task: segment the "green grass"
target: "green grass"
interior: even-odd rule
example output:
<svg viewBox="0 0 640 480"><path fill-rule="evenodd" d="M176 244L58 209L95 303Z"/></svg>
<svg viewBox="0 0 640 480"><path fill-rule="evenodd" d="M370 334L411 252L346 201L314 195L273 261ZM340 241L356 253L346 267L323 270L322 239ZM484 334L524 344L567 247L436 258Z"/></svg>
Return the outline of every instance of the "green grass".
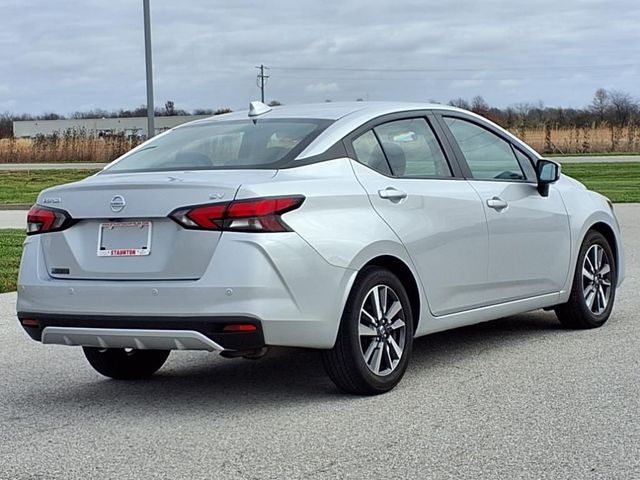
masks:
<svg viewBox="0 0 640 480"><path fill-rule="evenodd" d="M615 202L640 202L640 162L626 163L588 163L564 164L561 171L582 182L589 188L605 195ZM0 202L11 203L33 203L38 192L46 187L80 179L93 172L86 170L56 170L37 172L0 172ZM15 290L23 242L25 235L24 230L12 229L0 229L0 293Z"/></svg>
<svg viewBox="0 0 640 480"><path fill-rule="evenodd" d="M0 293L2 293L16 290L16 285L22 249L22 244L25 238L25 234L24 230L14 229L0 229Z"/></svg>
<svg viewBox="0 0 640 480"><path fill-rule="evenodd" d="M592 156L600 157L629 156L640 156L640 152L604 152L602 153L568 153L564 154L556 153L550 153L544 154L544 157L594 157Z"/></svg>
<svg viewBox="0 0 640 480"><path fill-rule="evenodd" d="M68 170L41 170L19 171L0 171L0 204L34 203L38 193L44 189L49 187L79 180L88 176L97 170L88 170L70 169Z"/></svg>
<svg viewBox="0 0 640 480"><path fill-rule="evenodd" d="M567 163L562 165L562 172L582 182L590 189L598 192L608 197L612 202L621 203L640 202L640 162L622 163L579 163L571 164Z"/></svg>
<svg viewBox="0 0 640 480"><path fill-rule="evenodd" d="M627 163L618 162L580 163L565 163L562 168L564 173L582 182L589 188L605 195L615 202L640 202L640 161ZM77 181L95 172L95 170L75 170L10 171L0 171L0 204L34 203L39 192L45 188L56 185Z"/></svg>

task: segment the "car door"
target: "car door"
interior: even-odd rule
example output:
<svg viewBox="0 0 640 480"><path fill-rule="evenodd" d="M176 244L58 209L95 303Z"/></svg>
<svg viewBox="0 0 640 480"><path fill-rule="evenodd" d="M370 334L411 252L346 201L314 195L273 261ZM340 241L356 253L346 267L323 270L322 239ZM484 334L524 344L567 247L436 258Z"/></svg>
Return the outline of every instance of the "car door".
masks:
<svg viewBox="0 0 640 480"><path fill-rule="evenodd" d="M429 120L424 116L415 114L410 117L379 120L360 129L346 139L345 146L351 157L356 177L366 190L373 206L378 213L395 232L405 246L419 274L427 296L431 312L435 315L451 313L483 305L488 261L488 235L483 208L475 190L461 177L459 167L454 163L450 164Z"/></svg>
<svg viewBox="0 0 640 480"><path fill-rule="evenodd" d="M552 187L547 198L537 192L535 171L530 158L515 144L490 125L471 117L443 112L440 117L469 182L481 197L486 215L489 234L489 265L486 298L489 305L560 291L568 274L570 254L570 236L568 216L559 192Z"/></svg>

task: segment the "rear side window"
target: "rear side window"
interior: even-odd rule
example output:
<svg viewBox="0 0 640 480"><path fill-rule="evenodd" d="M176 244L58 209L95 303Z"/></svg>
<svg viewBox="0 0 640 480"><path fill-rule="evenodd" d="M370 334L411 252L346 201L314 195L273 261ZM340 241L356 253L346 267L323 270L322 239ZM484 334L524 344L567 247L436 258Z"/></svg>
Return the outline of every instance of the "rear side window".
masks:
<svg viewBox="0 0 640 480"><path fill-rule="evenodd" d="M453 117L443 117L464 156L474 178L488 180L524 180L525 176L510 144L495 134L471 122Z"/></svg>
<svg viewBox="0 0 640 480"><path fill-rule="evenodd" d="M433 132L425 119L417 118L389 122L378 126L356 138L352 143L358 161L385 175L392 175L399 178L452 177L451 171L440 146Z"/></svg>
<svg viewBox="0 0 640 480"><path fill-rule="evenodd" d="M381 143L394 175L398 177L451 177L451 171L440 146L433 132L425 119L419 118L389 122L373 128Z"/></svg>
<svg viewBox="0 0 640 480"><path fill-rule="evenodd" d="M125 155L116 163L102 173L114 173L131 171L209 170L213 169L278 168L294 158L331 123L331 121L307 119L295 120L269 120L263 119L254 124L252 121L223 121L191 125L177 128L166 134L153 139Z"/></svg>

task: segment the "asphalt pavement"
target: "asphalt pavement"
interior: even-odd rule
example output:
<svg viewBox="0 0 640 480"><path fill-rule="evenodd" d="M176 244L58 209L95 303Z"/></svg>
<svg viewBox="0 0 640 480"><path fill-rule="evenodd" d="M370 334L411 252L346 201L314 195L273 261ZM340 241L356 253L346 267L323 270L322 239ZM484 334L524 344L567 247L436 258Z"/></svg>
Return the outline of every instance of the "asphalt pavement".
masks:
<svg viewBox="0 0 640 480"><path fill-rule="evenodd" d="M604 328L588 331L561 330L552 313L538 311L417 339L409 370L397 389L378 397L358 397L340 394L325 376L317 352L278 350L260 360L228 359L202 352L173 352L164 368L149 381L126 383L103 379L89 367L78 347L44 346L27 338L14 317L15 294L0 295L0 479L169 478L282 479L294 478L549 479L640 479L640 323L638 319L640 279L640 205L617 205L627 252L627 279L619 292L613 315Z"/></svg>

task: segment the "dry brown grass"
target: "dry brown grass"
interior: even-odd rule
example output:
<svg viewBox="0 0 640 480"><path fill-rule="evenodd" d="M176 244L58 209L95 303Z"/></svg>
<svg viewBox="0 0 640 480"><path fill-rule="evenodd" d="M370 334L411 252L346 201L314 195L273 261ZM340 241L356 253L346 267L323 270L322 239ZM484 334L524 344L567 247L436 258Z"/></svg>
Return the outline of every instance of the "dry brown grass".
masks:
<svg viewBox="0 0 640 480"><path fill-rule="evenodd" d="M603 126L604 127L568 128L552 128L548 127L534 128L514 128L510 131L541 153L560 153L564 154L587 153L601 153L622 152L635 153L640 151L640 129L632 126L623 128Z"/></svg>
<svg viewBox="0 0 640 480"><path fill-rule="evenodd" d="M0 139L0 163L44 163L67 162L108 162L125 153L140 143L137 139L127 139L123 137L97 138L78 136L61 137L43 137L35 139Z"/></svg>
<svg viewBox="0 0 640 480"><path fill-rule="evenodd" d="M127 139L123 137L96 138L68 133L63 135L33 139L0 139L0 163L100 162L107 162L115 159L140 143L139 139ZM640 152L640 130L636 127L614 128L606 127L570 128L529 128L515 127L510 131L541 153L555 153L568 154L581 153Z"/></svg>

